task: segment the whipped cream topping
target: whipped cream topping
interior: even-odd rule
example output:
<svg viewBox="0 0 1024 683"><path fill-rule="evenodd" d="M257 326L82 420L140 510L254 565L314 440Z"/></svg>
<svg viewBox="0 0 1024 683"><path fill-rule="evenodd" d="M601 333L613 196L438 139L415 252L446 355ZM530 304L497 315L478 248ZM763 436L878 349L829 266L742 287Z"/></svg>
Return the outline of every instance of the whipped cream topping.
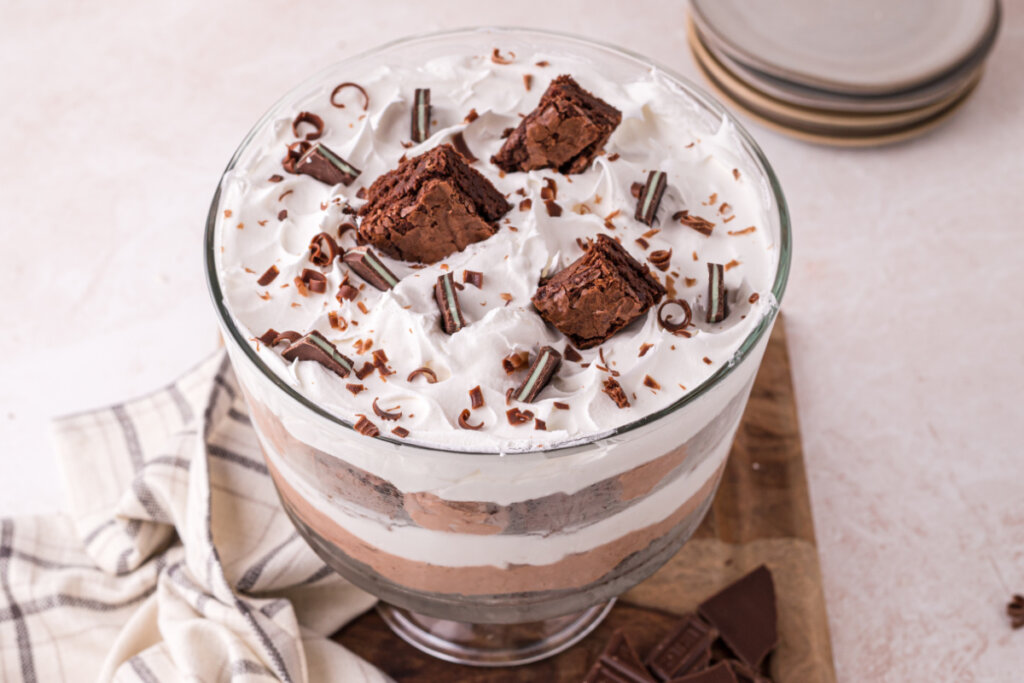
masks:
<svg viewBox="0 0 1024 683"><path fill-rule="evenodd" d="M769 227L770 192L756 169L748 167L732 126L725 120L708 136L688 96L653 68L630 82L611 82L598 65L570 54L519 53L510 64L498 64L485 54L438 56L415 66L378 66L361 73L346 72L344 80L358 82L370 96L366 112L355 89L342 90L332 107L329 96L338 82L324 82L284 108L256 132L223 184L214 258L229 313L269 369L321 407L351 423L363 415L376 423L385 437L395 425L410 431L406 441L454 450L505 452L529 450L592 438L669 406L734 358L745 337L777 305L770 293L778 257ZM339 224L353 220L341 207L362 205L357 192L397 165L402 156L414 156L448 141L459 131L478 161L473 164L514 204L495 235L424 269L378 254L401 282L385 293L366 285L354 301L339 302L334 295L349 270L337 259L326 272L327 292L302 296L293 281L309 263L309 241L322 230L336 236ZM533 404L514 404L546 422L546 431L508 423L505 394L522 380L522 373L506 375L500 360L511 352L566 347L567 338L542 320L529 302L541 277L558 271L583 254L580 244L602 232L617 238L641 264L655 250L673 250L668 272L651 269L673 296L688 300L694 312L690 338L672 335L659 324L655 308L597 348L581 352L582 363L566 361ZM502 132L534 108L551 78L569 73L586 89L620 110L624 118L588 171L566 177L551 169L503 174L488 160L503 144ZM377 349L384 349L396 374L342 380L315 362L289 362L255 339L267 330L319 331L359 366ZM302 110L319 114L326 124L321 141L363 172L351 186L329 187L309 177L285 174L280 165L288 144L295 141L291 122ZM439 275L451 271L459 283L465 269L484 273L482 288L468 285L458 293L468 326L451 336L442 331L432 289ZM666 171L669 183L652 229L632 217L637 203L630 190L653 170ZM724 264L731 313L722 323L706 324L708 262ZM410 114L416 88L431 88L432 122L430 138L410 147ZM460 428L457 416L470 405L469 390L480 385L485 405L472 411L470 423L485 423L479 432ZM630 407L620 409L602 390L607 373L598 351L628 396ZM716 224L709 237L672 219L673 213L685 209ZM561 216L550 216L540 194L548 179L555 180ZM421 365L431 368L440 380L434 384L405 377ZM380 408L401 410L400 420L383 422L372 410L375 397ZM256 279L273 264L281 272L271 284L261 288ZM331 311L348 325L342 330L331 328ZM366 390L353 395L345 384L364 383ZM350 231L339 242L346 249L355 245ZM466 124L471 109L480 116ZM523 75L533 76L529 91Z"/></svg>

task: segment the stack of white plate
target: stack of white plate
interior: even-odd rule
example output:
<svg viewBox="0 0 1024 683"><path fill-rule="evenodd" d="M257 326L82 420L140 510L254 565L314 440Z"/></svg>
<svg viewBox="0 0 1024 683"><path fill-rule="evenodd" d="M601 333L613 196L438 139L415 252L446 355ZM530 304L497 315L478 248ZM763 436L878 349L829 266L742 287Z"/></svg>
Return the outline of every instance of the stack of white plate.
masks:
<svg viewBox="0 0 1024 683"><path fill-rule="evenodd" d="M966 100L979 81L1000 25L1000 0L691 0L690 45L699 66L713 87L726 100L766 124L809 141L841 145L875 145L905 139L925 131L949 117Z"/></svg>

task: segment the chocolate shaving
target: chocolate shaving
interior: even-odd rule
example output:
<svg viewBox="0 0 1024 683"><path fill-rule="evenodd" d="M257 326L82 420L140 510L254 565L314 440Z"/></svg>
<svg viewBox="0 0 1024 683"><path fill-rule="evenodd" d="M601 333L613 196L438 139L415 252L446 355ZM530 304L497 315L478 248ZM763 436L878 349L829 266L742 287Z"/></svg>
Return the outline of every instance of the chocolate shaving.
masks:
<svg viewBox="0 0 1024 683"><path fill-rule="evenodd" d="M731 170L735 180L739 180L741 176L740 171L735 168Z"/></svg>
<svg viewBox="0 0 1024 683"><path fill-rule="evenodd" d="M434 288L435 299L440 312L440 320L442 329L449 335L454 334L467 325L458 298L458 293L452 272L447 272L437 278Z"/></svg>
<svg viewBox="0 0 1024 683"><path fill-rule="evenodd" d="M557 182L552 178L546 177L543 179L545 187L541 188L540 195L541 199L546 200L552 200L557 199Z"/></svg>
<svg viewBox="0 0 1024 683"><path fill-rule="evenodd" d="M374 371L374 367L373 363L366 361L355 373L357 378L361 380L365 379L368 376Z"/></svg>
<svg viewBox="0 0 1024 683"><path fill-rule="evenodd" d="M671 333L677 335L681 332L684 332L686 327L691 323L692 317L692 310L688 302L682 299L670 299L663 302L659 307L657 313L657 320L662 327ZM673 322L673 316L664 314L664 309L671 305L676 305L682 308L684 316L681 322ZM690 336L688 334L680 336Z"/></svg>
<svg viewBox="0 0 1024 683"><path fill-rule="evenodd" d="M361 86L353 82L344 82L334 88L330 96L330 103L337 108L345 108L345 104L337 102L335 98L343 89L351 87L359 91L363 98L363 104L362 109L366 112L370 100L366 90Z"/></svg>
<svg viewBox="0 0 1024 683"><path fill-rule="evenodd" d="M340 248L334 239L327 232L322 232L314 236L309 244L310 254L309 258L312 263L320 267L329 267L341 252Z"/></svg>
<svg viewBox="0 0 1024 683"><path fill-rule="evenodd" d="M732 231L728 231L727 234L731 236L738 236L752 233L756 231L756 226L750 226L741 230Z"/></svg>
<svg viewBox="0 0 1024 683"><path fill-rule="evenodd" d="M634 198L639 199L642 192L644 188L644 183L635 182L631 184L630 190L631 194Z"/></svg>
<svg viewBox="0 0 1024 683"><path fill-rule="evenodd" d="M547 426L545 421L539 418L535 418L535 430L542 431L547 431Z"/></svg>
<svg viewBox="0 0 1024 683"><path fill-rule="evenodd" d="M499 51L499 48L495 47L493 51L491 57L491 61L498 64L507 65L513 63L515 57L515 53L510 51L509 53L510 57L507 58L502 56Z"/></svg>
<svg viewBox="0 0 1024 683"><path fill-rule="evenodd" d="M645 343L640 346L638 357L642 357L646 355L646 354L654 345L650 343Z"/></svg>
<svg viewBox="0 0 1024 683"><path fill-rule="evenodd" d="M281 163L285 171L292 174L296 173L296 165L301 158L311 149L312 145L308 142L303 140L289 144L287 148L286 155Z"/></svg>
<svg viewBox="0 0 1024 683"><path fill-rule="evenodd" d="M424 142L430 135L430 119L431 115L430 92L430 88L418 88L415 90L414 101L411 116L411 139L416 143Z"/></svg>
<svg viewBox="0 0 1024 683"><path fill-rule="evenodd" d="M517 407L513 407L506 412L507 419L510 425L515 426L520 426L534 420L534 414L528 410L521 410Z"/></svg>
<svg viewBox="0 0 1024 683"><path fill-rule="evenodd" d="M304 140L311 141L320 138L324 130L324 122L321 117L311 112L303 111L298 114L292 123L292 129L294 136L298 138L302 137L299 132L299 126L304 123L314 126L314 130L306 134Z"/></svg>
<svg viewBox="0 0 1024 683"><path fill-rule="evenodd" d="M578 363L583 360L582 355L577 352L575 348L568 344L567 344L563 352L563 356L565 360Z"/></svg>
<svg viewBox="0 0 1024 683"><path fill-rule="evenodd" d="M654 390L661 390L661 385L649 375L645 375L643 382L644 385Z"/></svg>
<svg viewBox="0 0 1024 683"><path fill-rule="evenodd" d="M620 409L627 408L630 404L620 384L613 377L609 377L605 379L602 391L610 397Z"/></svg>
<svg viewBox="0 0 1024 683"><path fill-rule="evenodd" d="M285 209L283 209L278 213L277 217L279 221L282 221L286 219L288 215L288 211Z"/></svg>
<svg viewBox="0 0 1024 683"><path fill-rule="evenodd" d="M257 281L257 284L261 286L267 286L275 279L280 272L276 265L271 265L260 277Z"/></svg>
<svg viewBox="0 0 1024 683"><path fill-rule="evenodd" d="M641 248L645 250L649 248L649 244L645 238L639 237L635 241Z"/></svg>
<svg viewBox="0 0 1024 683"><path fill-rule="evenodd" d="M536 61L535 65L542 68L547 67L550 63L546 60Z"/></svg>
<svg viewBox="0 0 1024 683"><path fill-rule="evenodd" d="M280 333L277 335L271 345L276 346L281 343L284 342L290 345L302 338L301 334L295 331L288 330Z"/></svg>
<svg viewBox="0 0 1024 683"><path fill-rule="evenodd" d="M388 421L392 421L400 419L402 417L402 413L399 409L398 411L399 405L390 410L383 410L378 405L378 398L375 397L372 403L372 408L375 414L383 420Z"/></svg>
<svg viewBox="0 0 1024 683"><path fill-rule="evenodd" d="M471 108L471 109L464 118L464 123L471 123L479 118L479 115L475 109L476 108Z"/></svg>
<svg viewBox="0 0 1024 683"><path fill-rule="evenodd" d="M617 153L613 153L607 156L607 161L609 162L613 162L619 159L621 154Z"/></svg>
<svg viewBox="0 0 1024 683"><path fill-rule="evenodd" d="M395 371L387 365L388 357L383 349L377 349L372 352L373 361L373 365L382 376L386 376L395 374Z"/></svg>
<svg viewBox="0 0 1024 683"><path fill-rule="evenodd" d="M340 303L344 303L345 300L353 300L359 295L359 290L347 282L343 282L339 287L336 297Z"/></svg>
<svg viewBox="0 0 1024 683"><path fill-rule="evenodd" d="M682 210L673 215L673 219L677 220L683 225L691 228L706 236L711 236L715 224L703 218L696 216L691 216L687 210Z"/></svg>
<svg viewBox="0 0 1024 683"><path fill-rule="evenodd" d="M548 215L552 217L558 217L562 215L562 207L553 200L549 199L544 201Z"/></svg>
<svg viewBox="0 0 1024 683"><path fill-rule="evenodd" d="M672 249L666 250L658 250L651 252L648 258L651 264L655 266L659 270L663 272L667 271L669 267L672 254Z"/></svg>
<svg viewBox="0 0 1024 683"><path fill-rule="evenodd" d="M430 367L422 366L411 372L407 377L407 382L411 382L418 376L422 375L426 377L429 384L437 383L438 379L436 374Z"/></svg>
<svg viewBox="0 0 1024 683"><path fill-rule="evenodd" d="M708 287L708 309L706 319L707 323L715 323L723 321L729 314L727 295L724 283L724 267L720 264L708 263L709 282Z"/></svg>
<svg viewBox="0 0 1024 683"><path fill-rule="evenodd" d="M400 438L404 438L408 436L410 432L406 428L399 426L395 426L391 431L392 433Z"/></svg>
<svg viewBox="0 0 1024 683"><path fill-rule="evenodd" d="M463 283L471 284L479 289L482 288L483 280L483 273L475 271L465 270L463 272Z"/></svg>
<svg viewBox="0 0 1024 683"><path fill-rule="evenodd" d="M1015 594L1010 602L1006 605L1006 612L1011 620L1011 628L1016 629L1024 627L1024 595L1019 594Z"/></svg>
<svg viewBox="0 0 1024 683"><path fill-rule="evenodd" d="M471 406L474 410L484 406L484 399L481 388L479 385L469 390L469 394L471 401Z"/></svg>
<svg viewBox="0 0 1024 683"><path fill-rule="evenodd" d="M352 231L358 234L358 227L355 223L349 222L343 222L338 227L338 240L342 239L346 232Z"/></svg>
<svg viewBox="0 0 1024 683"><path fill-rule="evenodd" d="M326 292L327 282L326 276L322 273L308 268L304 268L300 275L299 279L312 293L322 293Z"/></svg>
<svg viewBox="0 0 1024 683"><path fill-rule="evenodd" d="M568 403L555 401L557 402L553 402L553 407L557 409L564 410L569 410L570 406Z"/></svg>
<svg viewBox="0 0 1024 683"><path fill-rule="evenodd" d="M504 370L509 375L525 365L529 359L529 354L525 352L516 352L509 355L502 359L501 363Z"/></svg>
<svg viewBox="0 0 1024 683"><path fill-rule="evenodd" d="M346 389L350 391L354 395L356 395L365 389L365 385L354 383L346 383Z"/></svg>
<svg viewBox="0 0 1024 683"><path fill-rule="evenodd" d="M467 163L472 163L478 160L469 148L466 142L462 130L453 135L452 139L452 143L455 148L465 159Z"/></svg>
<svg viewBox="0 0 1024 683"><path fill-rule="evenodd" d="M348 325L344 318L341 318L336 311L330 311L328 314L328 320L330 325L333 329L342 330L347 329Z"/></svg>
<svg viewBox="0 0 1024 683"><path fill-rule="evenodd" d="M365 415L358 415L358 420L353 427L355 431L365 436L375 437L379 436L379 429L374 423L367 419Z"/></svg>
<svg viewBox="0 0 1024 683"><path fill-rule="evenodd" d="M523 77L524 86L526 91L530 91L532 87L533 76L530 74L524 74Z"/></svg>
<svg viewBox="0 0 1024 683"><path fill-rule="evenodd" d="M662 171L650 171L646 182L642 187L637 199L635 218L649 226L653 224L664 193L667 186L667 174Z"/></svg>
<svg viewBox="0 0 1024 683"><path fill-rule="evenodd" d="M755 304L759 299L759 295L757 292L753 292L748 299L749 304Z"/></svg>
<svg viewBox="0 0 1024 683"><path fill-rule="evenodd" d="M518 206L519 210L524 211L529 211L532 207L532 199L528 197L520 201Z"/></svg>
<svg viewBox="0 0 1024 683"><path fill-rule="evenodd" d="M471 425L468 421L471 414L469 409L463 409L458 418L458 424L461 428L469 430L480 430L484 425L483 421L476 425Z"/></svg>
<svg viewBox="0 0 1024 683"><path fill-rule="evenodd" d="M524 402L533 402L555 374L561 362L562 356L558 351L549 346L544 346L539 350L538 354L527 375L514 394L517 401Z"/></svg>
<svg viewBox="0 0 1024 683"><path fill-rule="evenodd" d="M277 183L282 182L284 178L281 175L277 174L272 174L268 179L269 182L273 183Z"/></svg>
<svg viewBox="0 0 1024 683"><path fill-rule="evenodd" d="M267 346L272 346L277 338L279 333L273 328L269 328L265 333L257 338L261 342Z"/></svg>

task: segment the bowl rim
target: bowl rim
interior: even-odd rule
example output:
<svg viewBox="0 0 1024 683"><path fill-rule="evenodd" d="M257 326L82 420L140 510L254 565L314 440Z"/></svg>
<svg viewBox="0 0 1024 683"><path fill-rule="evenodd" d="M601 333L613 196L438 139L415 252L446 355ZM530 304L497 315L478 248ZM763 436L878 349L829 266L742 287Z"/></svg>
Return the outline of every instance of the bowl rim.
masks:
<svg viewBox="0 0 1024 683"><path fill-rule="evenodd" d="M533 37L596 48L656 70L670 79L701 107L730 123L738 135L740 144L758 165L771 190L777 208L779 225L778 258L772 289L773 303L758 324L745 338L731 359L698 385L670 405L613 429L545 446L519 451L471 451L411 442L382 434L374 439L404 448L436 453L481 456L509 456L528 453L545 455L577 448L621 436L662 419L693 403L716 387L745 361L774 323L787 285L791 264L792 240L789 210L777 176L760 147L738 120L723 105L686 77L638 53L609 43L559 31L513 26L477 26L417 34L396 39L330 64L294 86L272 104L244 136L221 175L207 215L203 246L207 287L222 328L232 337L224 343L235 343L255 368L274 385L302 407L338 426L355 432L353 423L321 407L283 380L264 363L238 328L227 306L218 278L215 254L216 229L220 214L221 193L225 177L232 171L254 137L277 112L297 95L347 63L386 53L393 48L459 36L483 34Z"/></svg>

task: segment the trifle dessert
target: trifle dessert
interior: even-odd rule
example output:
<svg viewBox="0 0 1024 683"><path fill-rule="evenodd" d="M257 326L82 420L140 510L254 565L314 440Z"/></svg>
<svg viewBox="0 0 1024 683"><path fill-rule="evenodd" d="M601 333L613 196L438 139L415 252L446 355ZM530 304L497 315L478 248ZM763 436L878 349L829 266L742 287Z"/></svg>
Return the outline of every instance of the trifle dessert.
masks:
<svg viewBox="0 0 1024 683"><path fill-rule="evenodd" d="M399 43L331 68L290 93L255 126L225 173L211 211L207 240L209 275L231 358L281 500L304 537L338 572L392 604L433 617L484 624L544 620L591 608L650 575L689 537L710 505L778 305L788 264L788 228L775 179L752 142L731 118L677 78L630 55L580 40L527 31L462 31Z"/></svg>

